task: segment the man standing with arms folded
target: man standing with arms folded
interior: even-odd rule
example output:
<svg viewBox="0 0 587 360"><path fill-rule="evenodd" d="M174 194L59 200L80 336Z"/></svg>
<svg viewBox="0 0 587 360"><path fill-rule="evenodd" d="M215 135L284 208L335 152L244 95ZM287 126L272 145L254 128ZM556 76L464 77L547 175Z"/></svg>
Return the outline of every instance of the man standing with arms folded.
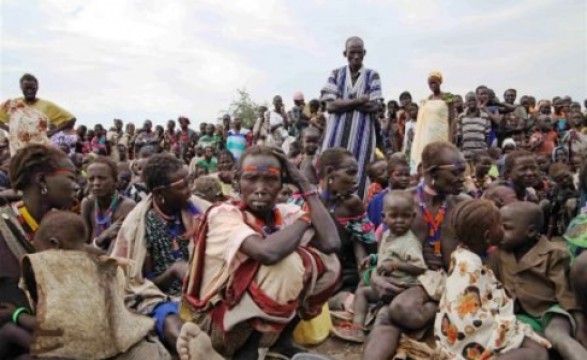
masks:
<svg viewBox="0 0 587 360"><path fill-rule="evenodd" d="M381 85L379 74L375 71L364 67L363 60L366 53L363 40L355 36L347 39L343 53L347 60L349 65L333 70L326 84L322 90L322 101L327 101L327 109L330 115L327 121L325 136L323 143L323 151L332 147L344 147L353 153L359 162L359 184L358 195L363 198L367 186L366 165L372 160L376 146L375 129L376 114L380 108L380 102L382 98Z"/></svg>

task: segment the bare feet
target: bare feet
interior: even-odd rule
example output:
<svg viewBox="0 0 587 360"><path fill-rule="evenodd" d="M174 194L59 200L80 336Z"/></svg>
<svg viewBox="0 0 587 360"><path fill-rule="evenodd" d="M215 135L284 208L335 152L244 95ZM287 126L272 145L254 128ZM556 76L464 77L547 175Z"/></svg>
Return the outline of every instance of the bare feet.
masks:
<svg viewBox="0 0 587 360"><path fill-rule="evenodd" d="M176 348L181 360L223 360L225 359L221 356L213 349L210 338L195 324L187 321L182 327L177 341Z"/></svg>

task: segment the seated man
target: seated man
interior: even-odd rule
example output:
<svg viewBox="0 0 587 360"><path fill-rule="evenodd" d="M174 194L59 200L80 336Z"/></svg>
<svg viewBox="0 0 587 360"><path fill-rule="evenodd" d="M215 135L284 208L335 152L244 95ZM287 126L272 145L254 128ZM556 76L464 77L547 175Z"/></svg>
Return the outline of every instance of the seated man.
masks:
<svg viewBox="0 0 587 360"><path fill-rule="evenodd" d="M291 344L291 336L297 322L296 312L304 319L309 319L319 314L323 305L334 291L339 277L340 265L334 253L341 246L335 223L310 183L301 174L294 164L288 162L283 154L269 147L253 146L242 156L237 167L239 185L242 201L216 205L208 211L199 228L187 278L185 282L180 314L183 320L195 322L202 330L210 334L214 349L224 356L236 359L257 359L259 349L268 349L290 359L297 351ZM294 204L275 204L285 176L302 191L311 212L307 214Z"/></svg>

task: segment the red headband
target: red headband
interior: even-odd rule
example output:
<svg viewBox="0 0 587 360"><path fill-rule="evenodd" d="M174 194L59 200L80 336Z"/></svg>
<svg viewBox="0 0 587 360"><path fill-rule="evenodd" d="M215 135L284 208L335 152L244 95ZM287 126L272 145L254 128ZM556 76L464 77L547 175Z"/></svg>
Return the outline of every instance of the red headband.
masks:
<svg viewBox="0 0 587 360"><path fill-rule="evenodd" d="M281 169L277 167L267 166L247 166L243 167L242 171L262 172L269 173L277 175L281 175Z"/></svg>

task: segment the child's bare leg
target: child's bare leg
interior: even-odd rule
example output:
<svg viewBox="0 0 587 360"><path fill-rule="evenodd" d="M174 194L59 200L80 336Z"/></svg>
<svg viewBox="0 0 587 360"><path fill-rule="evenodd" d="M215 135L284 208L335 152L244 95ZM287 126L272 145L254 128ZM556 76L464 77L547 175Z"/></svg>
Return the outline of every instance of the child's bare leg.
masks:
<svg viewBox="0 0 587 360"><path fill-rule="evenodd" d="M31 343L33 339L32 334L25 330L12 323L6 323L0 330L0 358L5 359L10 352L15 350L19 348L28 352Z"/></svg>
<svg viewBox="0 0 587 360"><path fill-rule="evenodd" d="M366 317L369 307L369 305L378 301L378 297L376 291L370 287L359 287L355 293L353 307L354 316L353 317L353 324L359 324L364 327Z"/></svg>
<svg viewBox="0 0 587 360"><path fill-rule="evenodd" d="M572 360L587 359L587 350L577 341L572 337L571 333L572 329L568 319L560 315L554 315L545 330L545 336L552 344L553 348L557 350L562 357L567 360Z"/></svg>
<svg viewBox="0 0 587 360"><path fill-rule="evenodd" d="M335 326L332 330L333 334L339 338L349 341L359 343L363 343L365 340L365 333L364 329L366 316L368 311L369 303L375 303L378 299L377 293L371 287L359 287L355 293L353 300L353 312L354 312L352 324L346 323L340 326Z"/></svg>
<svg viewBox="0 0 587 360"><path fill-rule="evenodd" d="M375 325L368 338L363 352L363 359L378 360L387 360L392 358L396 351L401 334L401 330L399 328L392 324L389 318L389 308L385 306L378 312Z"/></svg>
<svg viewBox="0 0 587 360"><path fill-rule="evenodd" d="M194 323L187 322L182 327L177 343L177 351L181 360L223 360L223 357L221 356L213 349L210 338Z"/></svg>
<svg viewBox="0 0 587 360"><path fill-rule="evenodd" d="M389 306L390 310L390 320L396 325L404 329L411 330L421 330L434 320L438 308L438 304L432 301L423 288L418 286L407 289L395 297Z"/></svg>
<svg viewBox="0 0 587 360"><path fill-rule="evenodd" d="M164 321L163 336L163 340L165 344L168 349L172 349L175 351L176 346L183 324L183 322L177 314L169 314Z"/></svg>
<svg viewBox="0 0 587 360"><path fill-rule="evenodd" d="M549 360L548 350L536 342L528 338L525 338L519 349L512 350L500 356L496 359L503 360L517 360L521 359L544 360Z"/></svg>

